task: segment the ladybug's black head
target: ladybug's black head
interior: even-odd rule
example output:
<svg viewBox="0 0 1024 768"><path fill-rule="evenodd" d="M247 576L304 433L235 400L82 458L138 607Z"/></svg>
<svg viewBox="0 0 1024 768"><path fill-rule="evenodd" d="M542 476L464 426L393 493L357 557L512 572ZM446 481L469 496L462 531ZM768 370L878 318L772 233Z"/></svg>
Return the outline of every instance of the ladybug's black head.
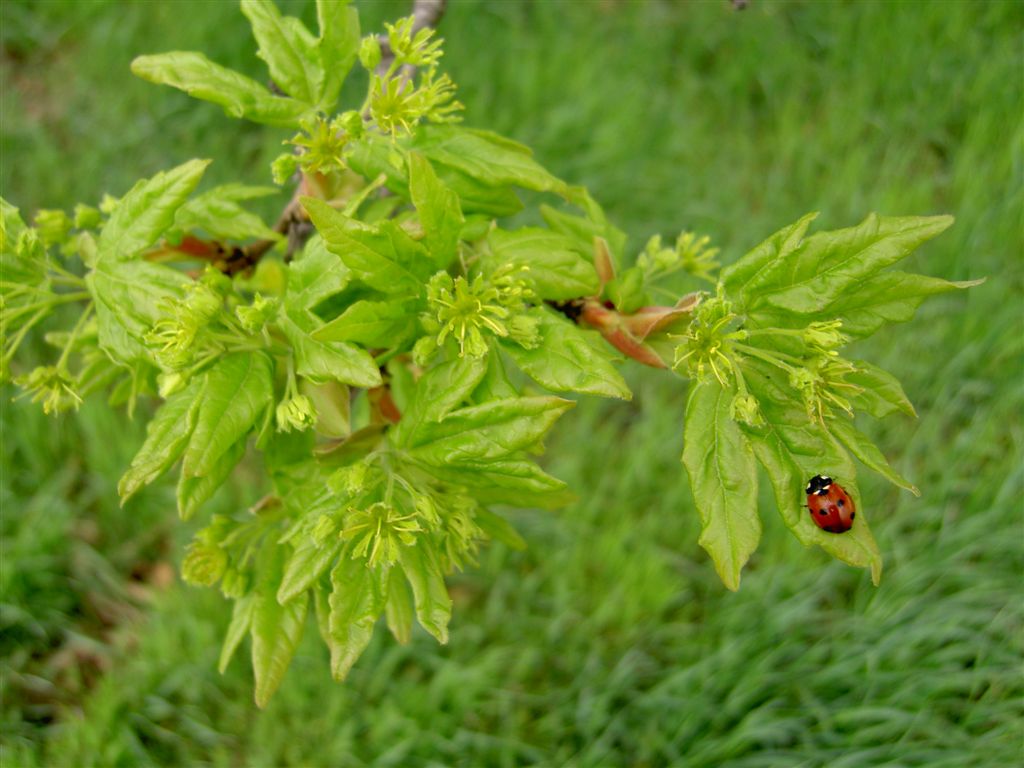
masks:
<svg viewBox="0 0 1024 768"><path fill-rule="evenodd" d="M808 482L805 493L810 494L826 495L833 482L829 476L816 475Z"/></svg>

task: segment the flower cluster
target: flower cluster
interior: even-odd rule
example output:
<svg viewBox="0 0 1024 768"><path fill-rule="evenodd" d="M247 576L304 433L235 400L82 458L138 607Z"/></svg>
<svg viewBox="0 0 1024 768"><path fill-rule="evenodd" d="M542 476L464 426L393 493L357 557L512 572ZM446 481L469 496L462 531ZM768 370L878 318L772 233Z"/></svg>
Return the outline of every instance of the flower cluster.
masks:
<svg viewBox="0 0 1024 768"><path fill-rule="evenodd" d="M709 248L710 236L700 236L688 230L679 234L673 249L663 246L661 237L657 235L651 237L637 259L637 264L648 282L678 271L683 271L710 282L715 282L714 273L720 265L716 258L719 248Z"/></svg>
<svg viewBox="0 0 1024 768"><path fill-rule="evenodd" d="M538 320L525 313L527 301L534 297L529 285L517 276L520 270L504 266L489 278L479 274L470 281L461 276L454 277L444 272L437 273L426 286L430 314L424 321L430 330L436 330L436 346L441 346L450 335L459 344L460 356L480 357L488 352L487 335L509 339L526 348L534 348L539 342Z"/></svg>
<svg viewBox="0 0 1024 768"><path fill-rule="evenodd" d="M416 534L423 531L418 514L404 510L383 501L377 501L362 509L350 507L340 534L341 539L352 542L352 558L365 557L371 567L381 564L391 565L399 558L400 548L416 544Z"/></svg>
<svg viewBox="0 0 1024 768"><path fill-rule="evenodd" d="M155 357L161 366L172 371L187 368L197 356L199 335L223 308L223 296L207 281L198 281L190 286L183 298L175 300L165 300L161 305L164 315L145 336L145 341L154 347Z"/></svg>
<svg viewBox="0 0 1024 768"><path fill-rule="evenodd" d="M676 347L673 367L675 371L685 366L689 377L701 381L710 373L723 387L735 367L733 342L747 338L746 331L733 329L738 322L737 315L733 312L731 303L727 301L719 290L718 295L702 301L694 311L692 320L686 332L682 337L682 343Z"/></svg>
<svg viewBox="0 0 1024 768"><path fill-rule="evenodd" d="M59 413L78 408L83 400L74 388L75 382L64 366L46 366L36 368L29 373L15 379L14 383L25 390L25 395L31 394L32 403L41 403L44 411L47 415Z"/></svg>

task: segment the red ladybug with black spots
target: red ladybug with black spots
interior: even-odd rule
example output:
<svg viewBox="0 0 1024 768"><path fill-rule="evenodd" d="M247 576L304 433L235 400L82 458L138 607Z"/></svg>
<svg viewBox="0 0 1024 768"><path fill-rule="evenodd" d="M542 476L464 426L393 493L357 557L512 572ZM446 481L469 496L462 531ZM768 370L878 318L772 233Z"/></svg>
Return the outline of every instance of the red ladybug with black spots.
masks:
<svg viewBox="0 0 1024 768"><path fill-rule="evenodd" d="M844 533L852 527L856 512L855 504L847 492L829 477L816 474L808 483L806 489L808 509L815 524L826 532L833 533Z"/></svg>

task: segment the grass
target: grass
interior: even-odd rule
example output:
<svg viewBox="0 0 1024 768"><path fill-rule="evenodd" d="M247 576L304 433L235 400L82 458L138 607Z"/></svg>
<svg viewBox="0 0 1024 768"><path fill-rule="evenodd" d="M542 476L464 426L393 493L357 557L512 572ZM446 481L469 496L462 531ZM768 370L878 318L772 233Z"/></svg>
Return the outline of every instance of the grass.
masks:
<svg viewBox="0 0 1024 768"><path fill-rule="evenodd" d="M467 121L524 140L557 175L588 185L638 246L649 233L694 228L712 235L729 260L809 209L821 210L820 227L846 226L872 210L895 214L954 213L958 225L912 258L914 269L956 280L988 275L983 286L926 304L915 322L862 344L858 352L895 372L918 407L920 418L867 425L897 467L923 488L918 500L868 478L861 485L887 563L882 585L793 541L762 493L765 536L736 595L724 590L697 544L698 526L680 463L683 388L642 371L631 371L634 403L583 402L550 440L547 467L582 492L580 501L556 515L523 509L509 513L531 545L523 554L491 547L477 568L450 580L457 606L449 645L440 648L422 633L401 648L380 632L344 686L330 682L325 651L309 631L283 687L265 712L256 711L243 658L220 677L214 667L229 608L218 596L168 580L164 563L178 559L189 531L173 519L170 489L156 488L119 510L115 482L141 439L141 429L98 402L61 421L46 420L24 403L2 405L0 625L3 766L134 766L139 765L1008 766L1024 758L1024 603L1022 599L1024 350L1024 122L1021 118L1024 11L1018 3L755 3L741 14L722 3L493 3L459 0L444 20L449 69L467 106ZM191 48L263 78L243 19L232 3L10 3L0 6L3 44L1 194L27 211L119 194L139 177L194 156L214 157L213 178L263 182L280 134L230 121L216 109L132 79L126 65L138 53ZM214 500L215 507L238 508L259 495L257 470L247 470ZM397 16L403 4L372 5L364 19ZM286 6L312 20L312 2Z"/></svg>

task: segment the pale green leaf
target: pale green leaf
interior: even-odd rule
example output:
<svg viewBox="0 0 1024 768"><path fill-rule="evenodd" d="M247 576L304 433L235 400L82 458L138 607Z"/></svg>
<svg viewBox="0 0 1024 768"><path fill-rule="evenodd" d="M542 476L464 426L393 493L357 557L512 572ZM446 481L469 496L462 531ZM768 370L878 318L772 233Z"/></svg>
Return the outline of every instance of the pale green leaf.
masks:
<svg viewBox="0 0 1024 768"><path fill-rule="evenodd" d="M369 225L346 216L322 200L303 197L302 202L328 250L340 257L357 278L370 287L385 293L421 293L424 281L432 271L422 245L416 242L394 221L383 221L376 225Z"/></svg>
<svg viewBox="0 0 1024 768"><path fill-rule="evenodd" d="M731 417L731 403L736 390L719 386L716 382L695 382L691 386L686 412L683 459L690 481L695 503L701 519L702 529L699 544L711 555L718 573L726 587L734 591L739 588L741 570L757 546L761 533L761 524L757 512L757 472L755 459L750 446L736 422Z"/></svg>
<svg viewBox="0 0 1024 768"><path fill-rule="evenodd" d="M521 277L532 285L542 299L556 300L577 298L596 294L600 286L599 279L593 264L578 251L572 239L547 229L535 228L524 228L513 231L494 229L486 239L491 251L484 256L483 264L487 270L493 271L506 264L527 267Z"/></svg>
<svg viewBox="0 0 1024 768"><path fill-rule="evenodd" d="M253 606L251 624L252 648L252 660L255 682L255 700L258 707L264 708L282 681L302 635L309 606L309 594L304 593L282 606L277 602L273 590L267 586L256 594Z"/></svg>
<svg viewBox="0 0 1024 768"><path fill-rule="evenodd" d="M400 568L390 568L388 572L388 591L385 615L388 628L397 641L402 644L408 644L411 638L411 633L414 609L413 602L408 583Z"/></svg>
<svg viewBox="0 0 1024 768"><path fill-rule="evenodd" d="M384 609L387 596L382 580L383 571L368 568L365 560L342 557L331 573L332 592L329 599L330 611L328 626L331 656L331 669L334 680L343 681L354 664L370 642L376 621Z"/></svg>
<svg viewBox="0 0 1024 768"><path fill-rule="evenodd" d="M801 242L810 224L818 215L815 211L806 215L794 223L778 231L735 262L722 269L720 279L727 295L737 297L746 302L762 283L766 275L770 274L778 261L792 253Z"/></svg>
<svg viewBox="0 0 1024 768"><path fill-rule="evenodd" d="M918 217L879 217L873 214L859 225L848 229L817 233L805 239L792 251L775 259L756 285L756 293L748 305L753 308L765 304L792 312L805 313L823 312L834 302L883 269L906 257L920 245L948 228L954 222L950 216Z"/></svg>
<svg viewBox="0 0 1024 768"><path fill-rule="evenodd" d="M297 374L315 383L323 383L332 380L358 387L378 387L382 382L378 366L366 350L345 342L319 341L312 334L318 329L312 316L295 313L282 316L279 321L279 326L293 347Z"/></svg>
<svg viewBox="0 0 1024 768"><path fill-rule="evenodd" d="M430 464L430 471L439 480L466 488L475 499L485 504L500 504L537 507L547 509L557 508L573 501L575 497L564 482L544 472L535 462L520 458L505 458L496 460L467 462L452 465Z"/></svg>
<svg viewBox="0 0 1024 768"><path fill-rule="evenodd" d="M439 422L423 423L412 436L411 456L424 463L442 466L463 463L473 463L505 458L516 452L536 446L561 415L575 404L571 401L555 397L524 397L494 401L453 411Z"/></svg>
<svg viewBox="0 0 1024 768"><path fill-rule="evenodd" d="M411 300L380 301L360 300L353 303L339 316L320 327L313 335L314 339L321 341L339 341L356 342L368 347L391 348L402 344L416 328L416 303Z"/></svg>
<svg viewBox="0 0 1024 768"><path fill-rule="evenodd" d="M418 131L413 146L433 161L454 168L491 187L515 186L538 191L550 191L564 196L570 192L567 184L552 175L535 161L528 147L491 132L447 124L421 126Z"/></svg>
<svg viewBox="0 0 1024 768"><path fill-rule="evenodd" d="M218 669L221 674L225 672L230 661L236 650L250 630L256 599L255 594L248 594L236 600L233 607L232 618L225 636L218 664Z"/></svg>
<svg viewBox="0 0 1024 768"><path fill-rule="evenodd" d="M246 448L246 440L243 438L228 448L224 453L211 463L204 474L197 476L189 476L184 473L180 475L176 490L177 507L180 518L185 521L190 520L202 505L209 500L227 479L234 468L244 456Z"/></svg>
<svg viewBox="0 0 1024 768"><path fill-rule="evenodd" d="M857 410L862 410L877 418L883 418L897 411L902 412L910 416L916 416L916 412L900 383L893 375L864 360L854 360L855 372L846 375L846 381L862 388L863 392L850 396L850 401Z"/></svg>
<svg viewBox="0 0 1024 768"><path fill-rule="evenodd" d="M318 104L321 110L330 113L337 101L341 87L355 60L360 43L359 15L356 9L349 6L346 0L317 0L316 4L320 35L316 45L316 50L320 64L321 78L318 85Z"/></svg>
<svg viewBox="0 0 1024 768"><path fill-rule="evenodd" d="M282 579L277 592L277 601L283 605L310 588L339 556L344 543L337 536L321 542L308 535L300 537L287 560Z"/></svg>
<svg viewBox="0 0 1024 768"><path fill-rule="evenodd" d="M258 44L258 56L266 63L273 82L290 96L313 106L318 101L316 92L322 76L314 51L315 41L311 34L297 19L286 18L282 16L274 3L269 0L241 0L241 10L249 20L255 38Z"/></svg>
<svg viewBox="0 0 1024 768"><path fill-rule="evenodd" d="M181 272L164 265L143 261L113 262L101 260L85 280L94 300L99 341L101 347L116 360L127 363L152 358L143 338L164 315L163 303L179 298L189 278Z"/></svg>
<svg viewBox="0 0 1024 768"><path fill-rule="evenodd" d="M328 250L322 238L314 235L294 260L288 266L288 281L285 302L289 309L296 310L311 309L325 299L343 290L349 282L351 275L349 270L338 256Z"/></svg>
<svg viewBox="0 0 1024 768"><path fill-rule="evenodd" d="M416 615L421 626L443 644L448 641L448 624L451 614L452 602L447 590L437 553L427 539L423 538L415 545L400 548L400 563L413 592Z"/></svg>
<svg viewBox="0 0 1024 768"><path fill-rule="evenodd" d="M408 159L410 196L419 217L424 234L422 241L430 254L435 268L444 269L456 258L459 236L464 220L457 195L441 182L428 160L419 152L409 152Z"/></svg>
<svg viewBox="0 0 1024 768"><path fill-rule="evenodd" d="M911 492L916 496L920 496L920 490L892 468L887 460L875 444L865 435L856 428L850 420L842 417L838 417L828 420L828 427L832 433L861 463L880 474L894 484Z"/></svg>
<svg viewBox="0 0 1024 768"><path fill-rule="evenodd" d="M267 409L273 407L273 363L267 355L259 352L227 354L209 369L205 388L197 416L196 425L184 454L182 474L190 478L213 473L217 462L233 445L241 440L253 429Z"/></svg>
<svg viewBox="0 0 1024 768"><path fill-rule="evenodd" d="M311 112L310 105L295 99L275 96L263 85L239 73L216 64L200 53L176 51L161 54L141 56L133 60L131 67L134 74L150 82L167 85L180 89L194 97L220 105L229 116L246 119L259 123L278 126L297 127L302 117Z"/></svg>
<svg viewBox="0 0 1024 768"><path fill-rule="evenodd" d="M503 343L504 348L520 368L542 386L557 392L571 391L631 400L632 394L614 365L609 346L596 331L584 331L567 319L548 310L537 310L533 314L539 321L540 343L532 349L526 349L512 342Z"/></svg>
<svg viewBox="0 0 1024 768"><path fill-rule="evenodd" d="M423 424L438 421L467 399L480 382L487 368L486 358L457 358L438 364L423 375L416 383L414 396L395 431L394 439L397 445L408 445Z"/></svg>
<svg viewBox="0 0 1024 768"><path fill-rule="evenodd" d="M245 194L243 185L224 185L210 190L194 197L179 208L174 221L174 227L185 232L201 230L213 237L225 240L243 241L250 239L280 239L282 236L265 223L258 215L247 210L238 204L236 194Z"/></svg>
<svg viewBox="0 0 1024 768"><path fill-rule="evenodd" d="M159 173L149 179L140 180L122 199L100 233L98 247L100 260L124 261L137 258L142 250L154 244L161 235L173 225L176 213L194 189L211 160L191 160L170 170Z"/></svg>
<svg viewBox="0 0 1024 768"><path fill-rule="evenodd" d="M202 398L202 387L205 377L195 377L187 387L171 396L157 411L147 425L145 441L133 459L128 469L117 484L122 504L141 488L152 482L165 472L181 455L195 426L198 408Z"/></svg>

